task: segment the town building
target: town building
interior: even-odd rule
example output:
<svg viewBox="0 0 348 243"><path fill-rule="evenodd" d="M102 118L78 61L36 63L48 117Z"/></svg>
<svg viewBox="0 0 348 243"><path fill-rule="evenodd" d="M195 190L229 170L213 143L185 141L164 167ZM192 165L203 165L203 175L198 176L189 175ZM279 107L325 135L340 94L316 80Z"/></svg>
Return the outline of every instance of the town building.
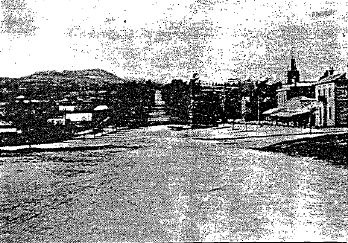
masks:
<svg viewBox="0 0 348 243"><path fill-rule="evenodd" d="M303 96L292 97L289 101L288 99L282 106L276 108L270 109L264 112L263 115L267 116L269 120L275 120L277 124L281 123L283 124L301 127L311 127L315 125L315 112L319 105L315 98L310 98Z"/></svg>
<svg viewBox="0 0 348 243"><path fill-rule="evenodd" d="M63 117L54 117L56 118L51 118L47 120L48 123L52 123L54 125L64 125L65 127L66 123L66 119Z"/></svg>
<svg viewBox="0 0 348 243"><path fill-rule="evenodd" d="M315 92L316 98L320 103L320 105L316 112L315 125L319 127L346 126L344 127L348 127L348 81L345 73L335 73L332 69L325 72L324 76L319 79L315 85Z"/></svg>
<svg viewBox="0 0 348 243"><path fill-rule="evenodd" d="M8 122L0 120L0 133L1 135L6 134L11 134L16 133L18 132L17 128L13 126L12 122Z"/></svg>
<svg viewBox="0 0 348 243"><path fill-rule="evenodd" d="M72 112L76 110L77 106L78 105L70 104L60 104L58 107L59 112L60 111L63 111Z"/></svg>
<svg viewBox="0 0 348 243"><path fill-rule="evenodd" d="M154 106L152 110L149 115L151 116L149 117L155 116L153 117L158 117L165 116L165 112L164 107L165 103L162 98L162 95L160 90L156 90L155 93L155 97Z"/></svg>
<svg viewBox="0 0 348 243"><path fill-rule="evenodd" d="M170 119L170 116L166 113L165 108L165 103L162 98L162 95L160 90L156 90L155 93L155 98L154 105L149 113L149 117L148 120L149 124L156 124L169 123Z"/></svg>
<svg viewBox="0 0 348 243"><path fill-rule="evenodd" d="M315 88L314 86L316 82L311 80L309 81L304 81L300 82L300 74L298 70L297 71L296 63L294 58L292 58L291 61L291 67L287 75L287 82L280 87L277 91L277 106L280 107L285 105L286 101L287 101L295 97L304 96L310 98L315 98L315 91L314 93Z"/></svg>
<svg viewBox="0 0 348 243"><path fill-rule="evenodd" d="M17 137L21 132L21 131L16 128L12 123L13 122L9 122L1 120L0 121L0 146L11 144Z"/></svg>
<svg viewBox="0 0 348 243"><path fill-rule="evenodd" d="M110 119L109 114L109 107L106 105L97 105L96 107L92 106L86 107L75 105L66 105L61 107L65 108L74 107L74 109L63 109L59 110L59 116L56 116L47 120L47 122L51 123L55 125L67 125L68 123L72 123L76 125L83 125L91 124L98 125Z"/></svg>
<svg viewBox="0 0 348 243"><path fill-rule="evenodd" d="M318 103L315 98L315 81L300 81L300 74L297 69L295 59L291 57L291 65L290 69L287 74L287 82L284 84L276 91L277 95L277 108L270 109L262 113L269 118L267 119L275 120L279 122L287 124L291 124L295 126L313 126L315 119L315 111L318 107Z"/></svg>
<svg viewBox="0 0 348 243"><path fill-rule="evenodd" d="M88 111L77 111L73 112L67 112L65 115L65 119L68 120L69 120L74 123L88 122L92 122L92 117L93 113Z"/></svg>

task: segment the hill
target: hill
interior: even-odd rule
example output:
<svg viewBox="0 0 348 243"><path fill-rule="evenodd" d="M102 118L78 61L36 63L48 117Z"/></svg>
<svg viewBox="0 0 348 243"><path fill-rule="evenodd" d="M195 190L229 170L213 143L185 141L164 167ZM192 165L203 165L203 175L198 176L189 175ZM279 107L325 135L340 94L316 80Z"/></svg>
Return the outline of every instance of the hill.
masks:
<svg viewBox="0 0 348 243"><path fill-rule="evenodd" d="M125 80L119 77L114 74L101 69L86 69L84 70L65 70L61 72L57 71L42 71L34 73L34 74L16 79L16 83L26 85L44 84L61 85L67 85L71 84L93 86L99 86L107 84L112 84L123 83Z"/></svg>

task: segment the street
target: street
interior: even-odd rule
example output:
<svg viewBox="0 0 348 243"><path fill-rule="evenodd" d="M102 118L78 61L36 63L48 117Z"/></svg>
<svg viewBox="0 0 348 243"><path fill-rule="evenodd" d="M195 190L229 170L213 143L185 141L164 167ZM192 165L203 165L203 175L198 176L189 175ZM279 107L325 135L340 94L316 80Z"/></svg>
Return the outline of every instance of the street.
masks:
<svg viewBox="0 0 348 243"><path fill-rule="evenodd" d="M79 242L208 241L289 241L348 240L348 190L348 170L313 158L293 157L286 155L241 148L232 144L220 144L212 140L206 141L194 139L197 135L206 133L204 129L192 132L182 131L172 131L162 126L125 131L92 140L91 144L98 142L125 145L139 145L139 149L107 148L103 150L46 152L14 156L0 157L1 217L1 242Z"/></svg>

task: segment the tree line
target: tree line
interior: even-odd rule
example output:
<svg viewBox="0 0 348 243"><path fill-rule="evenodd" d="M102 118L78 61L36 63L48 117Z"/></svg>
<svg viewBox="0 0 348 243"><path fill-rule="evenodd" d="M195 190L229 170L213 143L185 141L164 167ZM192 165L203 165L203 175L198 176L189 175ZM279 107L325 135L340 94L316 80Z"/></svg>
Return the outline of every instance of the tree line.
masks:
<svg viewBox="0 0 348 243"><path fill-rule="evenodd" d="M171 117L173 123L185 124L189 123L194 124L211 125L215 125L219 122L227 122L228 120L245 119L246 121L264 119L262 113L267 110L277 106L276 90L280 87L280 83L269 83L269 80L254 82L250 80L241 81L206 87L199 82L191 81L187 83L180 79L174 79L171 83L164 85L162 89L162 95L166 105L166 110Z"/></svg>

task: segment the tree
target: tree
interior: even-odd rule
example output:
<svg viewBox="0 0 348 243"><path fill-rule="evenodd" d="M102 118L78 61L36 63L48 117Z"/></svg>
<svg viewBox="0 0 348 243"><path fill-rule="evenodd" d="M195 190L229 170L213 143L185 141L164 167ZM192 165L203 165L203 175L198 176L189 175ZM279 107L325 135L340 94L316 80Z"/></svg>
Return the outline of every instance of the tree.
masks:
<svg viewBox="0 0 348 243"><path fill-rule="evenodd" d="M174 80L169 84L165 85L162 89L162 99L165 101L167 113L171 116L171 120L175 122L182 123L187 123L189 118L190 93L189 87L186 83L181 80Z"/></svg>

